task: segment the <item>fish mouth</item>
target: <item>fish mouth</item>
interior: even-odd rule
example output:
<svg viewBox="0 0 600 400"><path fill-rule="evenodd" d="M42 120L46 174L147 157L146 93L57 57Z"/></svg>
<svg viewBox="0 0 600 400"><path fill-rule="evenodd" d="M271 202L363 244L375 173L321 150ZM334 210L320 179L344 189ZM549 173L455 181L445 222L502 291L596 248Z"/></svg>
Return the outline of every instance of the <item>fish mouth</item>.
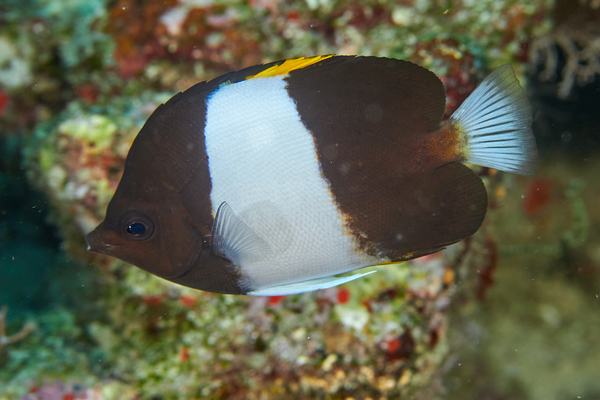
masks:
<svg viewBox="0 0 600 400"><path fill-rule="evenodd" d="M89 233L85 236L85 240L87 244L87 251L95 253L107 255L111 255L111 248L119 247L108 243L106 243L103 241L98 233L98 227L95 230Z"/></svg>
<svg viewBox="0 0 600 400"><path fill-rule="evenodd" d="M111 244L105 244L101 246L95 246L93 247L88 243L86 251L99 254L110 255Z"/></svg>

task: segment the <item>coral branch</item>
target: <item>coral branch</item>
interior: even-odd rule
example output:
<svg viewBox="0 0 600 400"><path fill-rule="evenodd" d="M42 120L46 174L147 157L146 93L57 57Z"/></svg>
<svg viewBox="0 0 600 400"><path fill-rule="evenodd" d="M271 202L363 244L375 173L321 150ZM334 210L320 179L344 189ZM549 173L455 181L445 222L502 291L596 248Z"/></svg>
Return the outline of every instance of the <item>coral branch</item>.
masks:
<svg viewBox="0 0 600 400"><path fill-rule="evenodd" d="M565 58L566 63L560 72L557 97L565 100L569 95L574 85L584 86L594 81L596 74L600 74L600 25L597 20L576 25L572 24L562 25L552 32L535 40L532 44L530 51L530 58L535 63L542 63L542 70L539 76L542 81L548 81L557 79L556 74L558 69L561 56Z"/></svg>
<svg viewBox="0 0 600 400"><path fill-rule="evenodd" d="M12 335L6 335L6 325L5 321L8 308L7 306L3 306L0 310L0 349L2 349L5 345L13 343L21 340L27 336L31 332L36 329L36 324L32 321L27 322L21 329L20 331Z"/></svg>

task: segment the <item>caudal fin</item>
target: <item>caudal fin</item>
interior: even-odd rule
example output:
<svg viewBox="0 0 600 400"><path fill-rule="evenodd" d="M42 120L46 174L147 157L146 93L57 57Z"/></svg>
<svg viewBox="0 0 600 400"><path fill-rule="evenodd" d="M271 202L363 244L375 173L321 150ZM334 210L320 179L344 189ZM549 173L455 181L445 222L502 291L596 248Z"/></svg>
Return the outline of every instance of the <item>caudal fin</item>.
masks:
<svg viewBox="0 0 600 400"><path fill-rule="evenodd" d="M532 115L530 105L523 89L520 85L511 66L505 65L500 67L487 77L450 117L450 121L461 133L467 144L464 150L465 161L483 166L524 175L534 174L537 155L535 140L531 129L532 121Z"/></svg>

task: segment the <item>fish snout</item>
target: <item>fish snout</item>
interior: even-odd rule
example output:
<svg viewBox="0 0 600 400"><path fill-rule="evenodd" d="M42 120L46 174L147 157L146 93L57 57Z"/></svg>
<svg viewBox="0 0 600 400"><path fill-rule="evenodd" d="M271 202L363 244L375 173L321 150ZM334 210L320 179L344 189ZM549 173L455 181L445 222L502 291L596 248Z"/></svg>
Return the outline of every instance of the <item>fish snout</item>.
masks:
<svg viewBox="0 0 600 400"><path fill-rule="evenodd" d="M103 228L101 223L97 228L90 232L85 236L85 240L87 244L87 251L101 254L105 254L109 255L110 251L111 245L107 237L106 232Z"/></svg>

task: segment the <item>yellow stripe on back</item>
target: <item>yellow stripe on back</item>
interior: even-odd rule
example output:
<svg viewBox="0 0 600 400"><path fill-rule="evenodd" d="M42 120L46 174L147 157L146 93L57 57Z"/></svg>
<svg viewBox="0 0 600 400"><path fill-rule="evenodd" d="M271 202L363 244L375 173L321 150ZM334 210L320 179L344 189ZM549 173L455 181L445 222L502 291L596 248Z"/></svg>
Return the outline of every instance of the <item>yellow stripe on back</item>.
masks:
<svg viewBox="0 0 600 400"><path fill-rule="evenodd" d="M302 57L291 59L286 60L282 63L271 67L266 69L255 75L249 76L245 79L266 78L278 76L285 75L294 70L300 69L314 64L326 59L333 57L333 55L321 55L323 56L306 57Z"/></svg>

